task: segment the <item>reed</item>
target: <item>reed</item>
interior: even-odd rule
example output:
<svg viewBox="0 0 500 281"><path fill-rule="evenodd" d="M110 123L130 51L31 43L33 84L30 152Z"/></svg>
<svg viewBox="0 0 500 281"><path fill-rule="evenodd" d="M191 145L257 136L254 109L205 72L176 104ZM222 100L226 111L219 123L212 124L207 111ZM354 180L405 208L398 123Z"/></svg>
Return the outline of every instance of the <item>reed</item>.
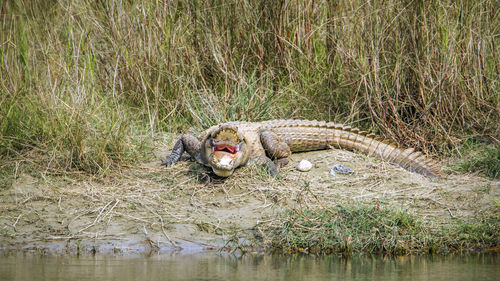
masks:
<svg viewBox="0 0 500 281"><path fill-rule="evenodd" d="M192 1L96 1L86 0L64 1L19 0L0 3L0 153L3 165L12 168L14 161L36 163L52 171L82 171L100 173L133 161L152 146L146 143L161 131L178 132L189 126L204 126L231 119L263 120L273 118L306 118L348 123L374 131L403 145L416 147L429 152L441 152L460 146L465 139L478 138L498 142L500 102L498 42L500 14L495 1L400 1L356 0L298 1L294 0Z"/></svg>

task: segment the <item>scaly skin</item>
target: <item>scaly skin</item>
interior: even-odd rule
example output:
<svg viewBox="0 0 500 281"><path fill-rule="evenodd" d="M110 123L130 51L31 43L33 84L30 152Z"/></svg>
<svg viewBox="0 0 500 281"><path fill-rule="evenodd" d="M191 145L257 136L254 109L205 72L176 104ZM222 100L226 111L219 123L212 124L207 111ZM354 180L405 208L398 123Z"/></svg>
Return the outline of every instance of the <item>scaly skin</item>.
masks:
<svg viewBox="0 0 500 281"><path fill-rule="evenodd" d="M215 174L224 177L230 176L236 168L252 163L264 165L272 176L277 174L276 165L283 166L288 163L290 154L294 152L320 150L335 147L363 152L369 155L377 155L382 159L401 166L409 170L430 177L440 178L442 176L438 163L411 148L407 149L400 148L397 144L379 138L355 128L338 124L319 121L297 120L272 120L261 122L230 122L210 127L198 138L191 135L183 135L176 143L171 153L161 165L169 166L177 162L184 151L188 152L195 160L202 164L212 168Z"/></svg>

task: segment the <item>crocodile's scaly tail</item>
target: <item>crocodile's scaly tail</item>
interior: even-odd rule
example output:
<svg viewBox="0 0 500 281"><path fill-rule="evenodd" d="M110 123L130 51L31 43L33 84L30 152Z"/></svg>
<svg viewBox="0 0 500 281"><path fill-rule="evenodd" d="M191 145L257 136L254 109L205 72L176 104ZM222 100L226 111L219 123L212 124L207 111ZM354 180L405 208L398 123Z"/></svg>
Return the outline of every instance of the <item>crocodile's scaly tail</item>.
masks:
<svg viewBox="0 0 500 281"><path fill-rule="evenodd" d="M292 151L307 151L320 149L324 149L331 146L363 152L369 155L376 155L385 160L403 167L404 168L430 177L441 178L442 176L439 165L436 161L411 148L406 149L401 147L397 144L360 130L339 124L321 121L297 120L274 120L264 122L264 128L273 129L279 136L287 141Z"/></svg>
<svg viewBox="0 0 500 281"><path fill-rule="evenodd" d="M337 145L344 148L348 148L363 152L369 155L376 155L384 160L398 165L413 172L419 173L429 177L441 178L442 176L438 162L426 156L412 148L402 148L397 144L368 133L364 131L359 131L359 129L342 126L343 127L335 130L340 130L339 135L333 140Z"/></svg>

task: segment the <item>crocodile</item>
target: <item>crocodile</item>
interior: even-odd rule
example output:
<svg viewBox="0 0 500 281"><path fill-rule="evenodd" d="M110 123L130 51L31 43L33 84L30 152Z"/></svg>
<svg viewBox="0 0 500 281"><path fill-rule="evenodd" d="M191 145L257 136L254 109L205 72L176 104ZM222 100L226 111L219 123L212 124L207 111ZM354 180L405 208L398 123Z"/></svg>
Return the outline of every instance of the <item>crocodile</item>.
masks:
<svg viewBox="0 0 500 281"><path fill-rule="evenodd" d="M438 162L411 148L402 148L397 144L355 128L336 123L312 120L272 120L259 122L245 122L239 121L229 122L213 126L204 131L198 138L188 134L182 135L175 144L170 155L160 164L168 167L179 161L184 151L201 164L210 167L217 176L224 177L230 176L236 168L249 164L263 165L272 176L278 175L278 167L282 167L288 163L291 153L327 149L332 147L358 151L371 155L375 155L386 161L400 166L408 170L433 178L442 178Z"/></svg>

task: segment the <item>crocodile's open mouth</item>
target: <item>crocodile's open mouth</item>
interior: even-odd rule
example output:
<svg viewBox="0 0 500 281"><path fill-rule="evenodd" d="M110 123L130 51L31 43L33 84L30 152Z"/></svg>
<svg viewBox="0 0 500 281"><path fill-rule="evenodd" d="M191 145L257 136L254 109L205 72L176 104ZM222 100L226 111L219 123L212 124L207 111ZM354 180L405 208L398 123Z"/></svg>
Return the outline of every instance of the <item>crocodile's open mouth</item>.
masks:
<svg viewBox="0 0 500 281"><path fill-rule="evenodd" d="M234 164L234 160L238 157L239 148L239 144L234 145L223 143L216 143L215 140L212 144L212 149L213 153L212 155L212 159L214 163L218 168L227 169L233 169Z"/></svg>
<svg viewBox="0 0 500 281"><path fill-rule="evenodd" d="M216 145L212 147L213 151L216 152L221 152L228 153L234 155L238 152L239 152L239 147L225 144L219 144L221 145Z"/></svg>
<svg viewBox="0 0 500 281"><path fill-rule="evenodd" d="M241 140L238 138L236 130L229 128L223 128L213 137L210 143L215 158L221 158L229 156L233 158L236 157L239 151Z"/></svg>
<svg viewBox="0 0 500 281"><path fill-rule="evenodd" d="M237 130L233 128L221 128L219 131L213 134L210 140L210 147L212 151L211 156L209 160L214 171L217 175L224 176L230 175L237 165L237 162L240 157L240 153L243 141L238 135Z"/></svg>
<svg viewBox="0 0 500 281"><path fill-rule="evenodd" d="M239 147L237 144L236 146L225 144L214 144L212 147L213 152L211 162L214 173L220 176L225 177L229 176L235 168L235 163L238 156Z"/></svg>

